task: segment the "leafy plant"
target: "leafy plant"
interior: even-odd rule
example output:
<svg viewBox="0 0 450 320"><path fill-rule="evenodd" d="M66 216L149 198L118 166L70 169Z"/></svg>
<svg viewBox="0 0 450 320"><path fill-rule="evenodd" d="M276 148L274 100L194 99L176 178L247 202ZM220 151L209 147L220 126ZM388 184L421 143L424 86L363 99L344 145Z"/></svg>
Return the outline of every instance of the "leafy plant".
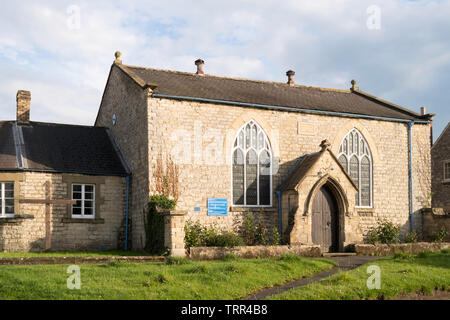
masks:
<svg viewBox="0 0 450 320"><path fill-rule="evenodd" d="M187 247L206 246L230 247L243 245L245 244L242 238L238 235L232 232L222 232L217 229L213 227L209 228L203 226L198 222L187 221L185 225L185 243Z"/></svg>
<svg viewBox="0 0 450 320"><path fill-rule="evenodd" d="M164 245L164 232L165 228L164 223L164 216L157 210L170 210L174 209L176 205L176 201L171 199L165 195L152 195L149 199L148 203L144 209L144 224L146 235L146 240L145 249L151 253L158 254L162 254L167 251Z"/></svg>
<svg viewBox="0 0 450 320"><path fill-rule="evenodd" d="M243 238L246 244L250 246L257 245L278 245L280 242L280 236L277 228L275 227L269 231L265 223L261 221L255 221L251 213L247 212L245 216L245 220L243 228Z"/></svg>
<svg viewBox="0 0 450 320"><path fill-rule="evenodd" d="M434 236L433 240L436 242L443 242L446 237L448 236L448 232L447 232L445 227L443 226L438 233Z"/></svg>
<svg viewBox="0 0 450 320"><path fill-rule="evenodd" d="M366 237L366 241L371 244L382 243L387 244L394 243L398 243L399 236L400 232L400 226L394 224L390 221L386 220L382 220L378 225L370 229Z"/></svg>
<svg viewBox="0 0 450 320"><path fill-rule="evenodd" d="M415 230L413 231L412 232L407 234L405 238L405 243L416 243L418 241L419 235Z"/></svg>

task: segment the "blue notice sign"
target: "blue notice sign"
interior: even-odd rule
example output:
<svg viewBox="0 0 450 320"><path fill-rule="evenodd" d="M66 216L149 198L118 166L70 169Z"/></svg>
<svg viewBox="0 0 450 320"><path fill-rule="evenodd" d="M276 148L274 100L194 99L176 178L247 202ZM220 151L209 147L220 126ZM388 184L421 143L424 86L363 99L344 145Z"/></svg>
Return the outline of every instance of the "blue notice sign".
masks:
<svg viewBox="0 0 450 320"><path fill-rule="evenodd" d="M208 216L226 216L227 214L228 207L227 202L227 198L208 198L208 204L207 202L208 210Z"/></svg>

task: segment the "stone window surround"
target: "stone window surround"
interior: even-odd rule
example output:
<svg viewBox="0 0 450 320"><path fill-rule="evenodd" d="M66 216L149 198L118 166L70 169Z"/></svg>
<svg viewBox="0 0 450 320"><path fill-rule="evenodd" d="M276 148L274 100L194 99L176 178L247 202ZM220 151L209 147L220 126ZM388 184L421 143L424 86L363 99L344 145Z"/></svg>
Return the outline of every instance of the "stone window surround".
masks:
<svg viewBox="0 0 450 320"><path fill-rule="evenodd" d="M446 159L448 160L443 160L443 178L442 183L450 183L450 179L446 179L446 165L449 164L450 164L450 159ZM450 175L450 172L448 172L448 175Z"/></svg>
<svg viewBox="0 0 450 320"><path fill-rule="evenodd" d="M369 161L369 192L370 206L364 206L356 204L355 209L358 211L366 211L363 209L373 209L373 160L370 142L366 138L362 132L358 128L354 127L348 131L342 139L339 145L339 151L337 156L340 160L341 156L345 156L347 162L347 166L346 171L350 173L349 171L350 167L350 162L351 158L356 156L358 160L358 187L361 188L360 184L361 176L361 163L362 159L366 157ZM361 140L364 144L364 148L362 156L359 151L355 153L354 152L345 151L341 151L344 145L344 141L346 141L347 145L346 147L350 149L348 137L355 132L356 132L358 138L358 150L360 147ZM359 202L363 201L362 200L361 195L361 190L359 190ZM366 146L368 150L368 154L365 153Z"/></svg>
<svg viewBox="0 0 450 320"><path fill-rule="evenodd" d="M101 212L100 207L104 202L104 198L100 194L100 185L105 184L105 176L87 176L89 175L82 176L63 174L62 181L64 183L67 185L67 199L72 199L72 184L90 184L95 186L95 217L93 218L86 217L80 218L72 218L72 205L67 205L66 217L62 219L62 223L85 223L100 224L104 223L104 219L101 216Z"/></svg>
<svg viewBox="0 0 450 320"><path fill-rule="evenodd" d="M71 217L73 218L84 219L95 219L96 215L96 210L95 206L96 200L96 191L97 189L95 184L82 184L74 183L70 185L71 191L71 196L73 197L74 190L73 192L74 185L75 186L80 186L81 188L80 192L81 194L81 199L72 199L74 200L81 201L80 215L77 215L79 216L73 214L73 207L71 207ZM93 209L93 211L91 215L86 215L85 212L86 207L85 206L85 201L92 201L94 205L93 208L88 207L88 209ZM92 199L86 199L86 189L85 191L86 186L90 186L93 188L93 192L87 192L89 193L93 193L93 195Z"/></svg>
<svg viewBox="0 0 450 320"><path fill-rule="evenodd" d="M269 193L270 199L268 205L263 205L259 204L254 205L242 204L234 204L233 183L233 155L236 150L241 150L244 155L244 160L246 157L246 153L245 151L249 152L253 147L243 149L238 146L236 147L235 145L239 138L239 134L242 132L245 132L245 129L249 124L252 128L254 124L259 130L258 136L256 137L258 141L259 135L261 133L266 143L267 141L270 163L270 171L272 171L273 165L273 153L270 139L266 132L258 122L253 119L251 119L242 124L236 132L234 136L232 147L232 152L230 153L231 165L231 208L272 208L273 204L273 175L271 172L269 181L270 185L270 189ZM246 201L246 193L245 189L246 187L244 182L244 204ZM258 170L257 174L259 174L259 155L257 151L258 166ZM259 184L257 184L257 196L259 200ZM244 178L246 175L246 170L244 164ZM244 141L245 146L246 141Z"/></svg>
<svg viewBox="0 0 450 320"><path fill-rule="evenodd" d="M6 219L8 220L20 218L24 217L20 214L19 198L20 196L20 182L24 181L24 176L23 172L0 172L0 181L5 182L13 182L14 184L14 217L4 217L0 218L1 219Z"/></svg>

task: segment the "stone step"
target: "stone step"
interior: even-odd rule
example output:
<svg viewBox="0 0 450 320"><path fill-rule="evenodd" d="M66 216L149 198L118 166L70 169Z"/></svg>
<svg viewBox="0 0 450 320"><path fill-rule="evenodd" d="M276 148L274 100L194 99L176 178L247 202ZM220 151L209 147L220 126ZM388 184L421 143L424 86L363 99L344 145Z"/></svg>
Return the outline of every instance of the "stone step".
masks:
<svg viewBox="0 0 450 320"><path fill-rule="evenodd" d="M325 257L341 257L352 256L356 256L357 254L353 252L336 252L334 253L322 253L322 256Z"/></svg>

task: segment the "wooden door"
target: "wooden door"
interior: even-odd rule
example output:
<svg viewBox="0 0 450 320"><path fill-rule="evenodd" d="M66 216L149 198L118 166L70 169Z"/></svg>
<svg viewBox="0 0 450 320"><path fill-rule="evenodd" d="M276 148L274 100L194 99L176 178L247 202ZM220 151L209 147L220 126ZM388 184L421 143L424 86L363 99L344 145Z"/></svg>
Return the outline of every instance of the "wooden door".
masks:
<svg viewBox="0 0 450 320"><path fill-rule="evenodd" d="M321 246L323 252L334 252L338 250L338 231L337 206L334 198L330 191L323 185L317 193L313 202L312 215L312 237L313 243Z"/></svg>

